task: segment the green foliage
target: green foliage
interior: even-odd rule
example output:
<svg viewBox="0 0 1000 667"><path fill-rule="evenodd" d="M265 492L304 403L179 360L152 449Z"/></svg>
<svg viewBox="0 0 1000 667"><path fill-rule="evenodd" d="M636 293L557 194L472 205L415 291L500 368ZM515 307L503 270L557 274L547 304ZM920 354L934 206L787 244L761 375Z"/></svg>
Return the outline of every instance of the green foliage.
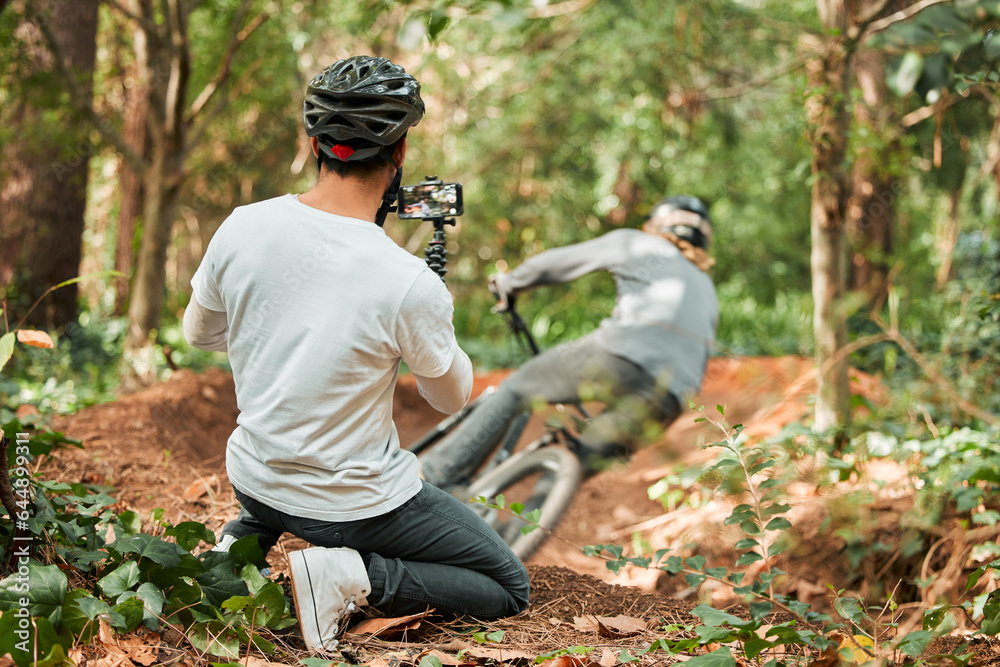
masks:
<svg viewBox="0 0 1000 667"><path fill-rule="evenodd" d="M129 632L141 625L157 631L165 621L183 628L195 649L228 659L239 659L242 646L251 645L268 654L275 650L268 636L294 625L281 584L260 576L263 555L253 535L236 541L227 552L208 551L197 556L191 552L202 543L214 544L215 536L204 524L188 521L175 525L150 517L147 532L138 532L143 525L134 512L114 513L115 500L101 489L81 484L54 483L37 476L31 479L23 505L30 517L18 527L43 547L36 560L20 555L14 521L0 524L0 538L6 555L12 550L20 569L0 582L0 611L6 612L0 623L13 622L21 609L37 630L40 656L53 655L95 635L97 618L104 619L116 632ZM31 442L31 457L51 454L54 444L66 441L58 434L49 433ZM18 665L34 664L31 653L14 645L10 650ZM13 421L3 428L12 436L23 426ZM64 568L74 571L72 588Z"/></svg>
<svg viewBox="0 0 1000 667"><path fill-rule="evenodd" d="M954 612L979 621L981 634L1000 635L1000 596L990 593L953 604L926 604L920 628L902 628L894 593L877 606L834 590L830 601L834 616L818 613L809 605L776 591L775 584L786 573L774 566L782 553L794 540L794 525L783 515L791 509L784 490L795 474L796 459L815 459L827 462L812 479L844 480L852 476L863 477L870 458L892 458L911 466L916 498L914 510L901 517L902 537L920 546L922 534L935 535L949 516L964 519L970 527L996 522L1000 473L997 433L961 429L939 438L900 440L888 434L867 431L856 436L834 457L825 438L800 427L790 428L776 439L750 447L741 439L741 428L707 416L702 418L718 427L726 439L708 446L719 448L719 456L701 470L672 475L651 490L651 497L661 498L677 485L690 495L696 487L734 497L737 502L724 524L738 527L743 536L735 545L742 553L732 566L708 566L703 555L680 556L661 548L651 556L629 556L622 545L603 544L584 547L584 554L607 559L607 567L616 572L626 566L654 567L673 576L683 576L688 586L696 587L709 580L728 586L748 602L749 620L702 604L693 611L704 625L686 629L694 635L684 644L670 644L670 650L685 650L696 644L740 642L747 659L758 658L764 651L789 643L820 652L839 645L840 657L857 662L877 656L895 656L890 664L901 664L908 658L930 658L924 654L932 640L955 629ZM845 552L857 562L872 555L879 547L869 543L861 517L842 517L834 527L847 541ZM770 627L764 637L756 633L772 612L780 609L798 618ZM972 592L984 574L1000 569L1000 560L992 560L968 576L966 588ZM986 542L973 550L974 558L995 557L1000 553L990 541L990 534L983 533ZM967 664L970 654L966 644L944 657L958 664ZM907 556L906 543L894 546ZM870 505L870 500L857 500L857 506Z"/></svg>

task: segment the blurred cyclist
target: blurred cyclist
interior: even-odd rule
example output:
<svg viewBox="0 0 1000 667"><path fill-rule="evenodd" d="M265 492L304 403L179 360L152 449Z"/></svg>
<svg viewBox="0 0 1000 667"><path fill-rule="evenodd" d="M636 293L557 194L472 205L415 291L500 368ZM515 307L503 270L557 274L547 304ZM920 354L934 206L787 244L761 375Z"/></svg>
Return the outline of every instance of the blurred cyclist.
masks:
<svg viewBox="0 0 1000 667"><path fill-rule="evenodd" d="M422 459L422 475L432 484L443 484L470 473L481 452L497 445L513 418L536 404L566 403L595 399L607 404L581 434L582 458L590 473L600 469L607 460L626 456L653 427L666 427L680 415L683 401L699 390L714 341L719 308L713 282L706 272L715 262L707 255L713 232L706 204L696 197L683 195L666 198L656 205L641 229L619 229L579 244L547 250L523 262L513 272L491 275L490 284L501 310L518 294L533 287L567 282L594 271L607 270L615 276L618 299L613 313L593 333L551 349L528 361L501 384L497 391L454 432Z"/></svg>

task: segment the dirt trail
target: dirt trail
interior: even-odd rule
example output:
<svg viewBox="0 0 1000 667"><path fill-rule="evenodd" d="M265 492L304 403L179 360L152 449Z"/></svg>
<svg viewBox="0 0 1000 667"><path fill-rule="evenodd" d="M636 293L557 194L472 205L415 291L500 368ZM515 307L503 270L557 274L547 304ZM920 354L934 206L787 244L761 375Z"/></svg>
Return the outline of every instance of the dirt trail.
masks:
<svg viewBox="0 0 1000 667"><path fill-rule="evenodd" d="M533 654L591 640L580 639L573 618L587 614L632 615L649 620L656 616L685 624L697 621L686 613L706 598L715 606L733 603L728 591L704 586L696 593L680 581L655 570L624 569L616 576L599 560L583 556L580 546L610 542L630 547L637 540L654 549L665 547L685 556L694 542L712 564L731 564L736 558L733 533L721 525L731 508L714 501L668 513L648 496L647 488L668 474L675 465L706 462L713 454L703 447L721 436L716 426L694 422L699 413L688 410L657 442L636 453L629 462L587 480L555 534L529 564L533 589L530 611L497 625ZM53 427L85 442L85 449L69 448L58 453L46 467L54 480L115 486L120 510L130 507L143 512L163 507L167 521L198 520L216 531L239 512L223 467L226 441L236 423L237 411L232 376L218 369L199 374L182 369L165 382L115 402L96 406L53 420ZM809 396L814 390L814 372L810 359L786 358L713 359L697 401L715 418L717 405L724 405L728 422L745 424L750 436L772 436L787 424L807 418ZM793 523L801 532L799 545L783 557L783 590L822 607L827 585L851 580L840 538L823 538L818 526L825 509L814 488L805 488L795 505ZM442 418L420 398L411 377L402 377L395 395L393 413L403 444L411 442ZM285 571L288 552L308 545L287 534L268 558L275 572ZM877 403L883 390L876 380L861 376L852 379L853 391ZM506 372L478 375L474 393L505 378ZM527 436L541 434L543 418L533 418ZM897 517L900 507L884 507L886 519ZM447 641L433 636L425 641Z"/></svg>
<svg viewBox="0 0 1000 667"><path fill-rule="evenodd" d="M237 511L224 471L225 444L238 414L231 375L216 369L200 375L182 369L165 382L115 402L97 406L55 420L53 427L85 442L86 451L67 450L59 458L58 479L115 485L120 499L141 510L163 507L176 520L200 516L216 529ZM608 582L641 585L646 592L656 590L656 581L652 574L613 574L599 561L581 555L578 546L602 542L628 542L637 528L663 514L660 504L648 499L647 488L678 463L704 459L700 445L719 435L693 420L698 414L689 410L669 429L662 440L635 454L629 464L605 472L587 481L556 534L564 540L551 540L532 561L541 565L555 565L594 575ZM811 363L803 358L778 358L715 359L711 362L702 393L697 400L715 411L715 404L726 405L727 419L747 422L753 431L766 436L805 414ZM444 417L422 401L410 376L400 378L394 400L393 415L403 444L411 442ZM506 371L477 375L473 394L504 379ZM528 426L526 438L541 434L544 418L536 416Z"/></svg>

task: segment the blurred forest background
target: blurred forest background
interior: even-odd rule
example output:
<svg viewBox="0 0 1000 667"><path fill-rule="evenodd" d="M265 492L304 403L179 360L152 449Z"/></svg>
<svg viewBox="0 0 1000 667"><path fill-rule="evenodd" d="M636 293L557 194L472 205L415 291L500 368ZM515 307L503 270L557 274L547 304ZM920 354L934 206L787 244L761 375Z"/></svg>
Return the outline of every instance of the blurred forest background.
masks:
<svg viewBox="0 0 1000 667"><path fill-rule="evenodd" d="M716 230L714 275L721 299L717 355L817 355L831 379L816 401L832 405L822 426L844 419L846 362L896 383L901 414L925 414L938 425L987 419L1000 408L998 188L1000 184L1000 2L880 0L416 0L412 2L297 0L0 0L0 291L8 331L47 288L79 275L110 271L48 295L24 325L52 331L60 354L23 348L0 379L9 406L28 401L61 412L110 398L119 387L123 357L132 375L148 381L174 368L225 364L225 357L192 350L184 343L178 323L190 295L189 281L214 231L234 207L310 187L317 175L300 120L303 90L310 78L336 59L363 53L388 57L421 80L428 114L411 133L405 183L431 174L464 184L466 214L448 231L449 271L459 337L480 368L516 364L521 358L490 309L485 276L546 248L583 240L620 226L637 226L656 201L671 194L692 193L710 202ZM579 336L596 326L613 304L614 285L607 274L537 291L523 301L526 316L546 346ZM408 250L421 255L431 232L426 224L389 217L387 232Z"/></svg>

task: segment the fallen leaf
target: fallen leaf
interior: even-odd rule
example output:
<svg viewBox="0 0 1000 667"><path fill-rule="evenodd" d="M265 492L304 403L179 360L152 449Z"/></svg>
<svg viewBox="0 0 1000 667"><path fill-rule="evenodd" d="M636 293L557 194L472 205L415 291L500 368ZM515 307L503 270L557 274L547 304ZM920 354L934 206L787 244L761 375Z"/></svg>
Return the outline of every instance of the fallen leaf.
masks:
<svg viewBox="0 0 1000 667"><path fill-rule="evenodd" d="M619 662L618 658L620 654L608 648L604 648L598 663L602 667L615 667Z"/></svg>
<svg viewBox="0 0 1000 667"><path fill-rule="evenodd" d="M572 655L563 655L542 663L543 667L583 667L586 663L586 658L582 656Z"/></svg>
<svg viewBox="0 0 1000 667"><path fill-rule="evenodd" d="M409 654L397 651L393 651L374 658L365 664L369 667L398 667L403 664L411 664L412 660Z"/></svg>
<svg viewBox="0 0 1000 667"><path fill-rule="evenodd" d="M851 636L841 633L834 633L830 637L839 641L838 652L842 658L850 661L855 664L862 664L869 661L874 655L875 650L874 643L869 637L862 635L855 635Z"/></svg>
<svg viewBox="0 0 1000 667"><path fill-rule="evenodd" d="M102 644L113 647L117 647L117 641L114 636L114 634L109 625L103 618L99 618L99 639Z"/></svg>
<svg viewBox="0 0 1000 667"><path fill-rule="evenodd" d="M16 664L12 658L10 653L0 656L0 667L15 667Z"/></svg>
<svg viewBox="0 0 1000 667"><path fill-rule="evenodd" d="M17 340L22 343L33 347L49 349L55 347L50 335L43 331L18 329L17 334Z"/></svg>
<svg viewBox="0 0 1000 667"><path fill-rule="evenodd" d="M285 663L279 663L273 662L248 654L239 659L239 664L245 667L293 667Z"/></svg>
<svg viewBox="0 0 1000 667"><path fill-rule="evenodd" d="M574 617L574 627L580 632L596 632L602 637L615 639L633 636L645 631L647 627L646 621L622 615L612 617L600 617L594 616Z"/></svg>
<svg viewBox="0 0 1000 667"><path fill-rule="evenodd" d="M457 656L448 654L436 649L432 649L421 653L413 660L418 666L424 657L434 657L438 659L442 665L453 667L464 664Z"/></svg>
<svg viewBox="0 0 1000 667"><path fill-rule="evenodd" d="M432 609L424 612L403 617L391 618L374 618L368 619L358 624L349 630L347 634L379 636L383 638L400 634L406 631L414 630L420 627L420 620L431 614Z"/></svg>
<svg viewBox="0 0 1000 667"><path fill-rule="evenodd" d="M119 640L119 646L126 655L134 662L147 667L157 662L159 652L160 638L158 634L154 633L148 633L142 637L132 637L125 639Z"/></svg>
<svg viewBox="0 0 1000 667"><path fill-rule="evenodd" d="M218 479L217 475L212 475L207 478L200 478L189 485L182 495L183 500L187 502L194 502L206 495L210 494L213 486L218 483Z"/></svg>
<svg viewBox="0 0 1000 667"><path fill-rule="evenodd" d="M808 667L837 667L842 664L841 658L837 649L833 646L829 646L820 657L810 663Z"/></svg>

